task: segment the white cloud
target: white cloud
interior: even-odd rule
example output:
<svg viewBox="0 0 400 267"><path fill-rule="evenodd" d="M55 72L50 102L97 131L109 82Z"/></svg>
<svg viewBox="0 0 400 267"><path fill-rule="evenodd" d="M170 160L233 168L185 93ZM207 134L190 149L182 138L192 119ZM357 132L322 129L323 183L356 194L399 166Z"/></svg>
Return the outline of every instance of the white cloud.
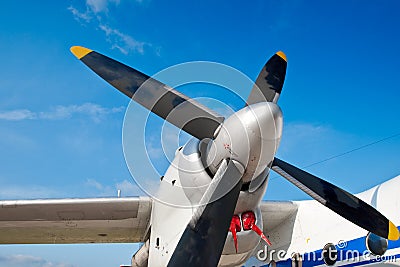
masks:
<svg viewBox="0 0 400 267"><path fill-rule="evenodd" d="M76 192L67 191L62 188L56 188L48 186L34 185L2 185L0 188L0 199L3 200L30 199L48 199L53 198L76 197L116 197L119 189L121 192L122 196L136 196L143 195L142 191L133 180L124 179L110 184L104 184L94 179L87 179L84 185L86 189L82 191L80 195L76 194Z"/></svg>
<svg viewBox="0 0 400 267"><path fill-rule="evenodd" d="M120 182L115 185L117 189L117 190L121 190L121 194L125 196L129 196L138 195L141 193L141 189L135 184L125 179L121 182Z"/></svg>
<svg viewBox="0 0 400 267"><path fill-rule="evenodd" d="M35 119L37 118L37 114L29 110L25 109L19 109L15 110L2 112L0 112L0 119L3 120L15 121L31 119Z"/></svg>
<svg viewBox="0 0 400 267"><path fill-rule="evenodd" d="M0 266L8 266L19 267L19 266L23 267L27 266L34 267L73 267L73 265L66 263L56 263L49 261L46 260L40 257L33 256L29 255L17 254L16 255L0 256Z"/></svg>
<svg viewBox="0 0 400 267"><path fill-rule="evenodd" d="M87 23L91 21L92 17L88 11L83 13L84 12L80 12L79 10L72 6L68 7L68 9L73 15L74 17L77 21L83 21Z"/></svg>
<svg viewBox="0 0 400 267"><path fill-rule="evenodd" d="M144 46L149 44L135 40L132 36L123 33L116 29L109 27L110 26L100 24L99 27L102 31L104 31L107 37L107 41L111 43L113 49L117 49L122 53L127 55L130 51L137 52L143 55L144 51Z"/></svg>
<svg viewBox="0 0 400 267"><path fill-rule="evenodd" d="M97 13L108 12L108 6L110 3L113 4L118 5L120 2L120 0L86 0L86 4L90 9L92 12Z"/></svg>
<svg viewBox="0 0 400 267"><path fill-rule="evenodd" d="M101 121L105 115L122 112L124 109L124 107L120 107L106 108L94 103L85 103L81 105L74 105L64 106L60 105L53 108L49 111L34 112L27 109L20 109L0 112L0 120L16 121L27 120L39 119L48 120L55 120L66 119L70 118L74 115L84 115L88 116L96 122Z"/></svg>
<svg viewBox="0 0 400 267"><path fill-rule="evenodd" d="M98 196L108 197L117 196L118 189L119 190L121 190L121 195L124 196L136 196L141 195L143 194L141 190L135 183L131 182L126 179L122 181L118 182L117 182L113 185L106 185L101 183L94 179L88 179L86 182L86 186L93 188L96 190L95 195Z"/></svg>
<svg viewBox="0 0 400 267"><path fill-rule="evenodd" d="M4 200L5 199L20 199L22 196L25 200L26 199L49 198L59 196L61 192L58 192L52 188L34 185L27 185L23 186L13 185L4 185L0 187L0 199Z"/></svg>
<svg viewBox="0 0 400 267"><path fill-rule="evenodd" d="M105 108L97 104L89 103L85 103L81 105L57 106L50 112L39 112L39 118L44 119L63 119L72 117L75 114L81 114L90 116L94 121L98 122L105 115L109 114L118 113L124 110L124 107Z"/></svg>
<svg viewBox="0 0 400 267"><path fill-rule="evenodd" d="M86 183L87 186L96 188L97 190L102 191L104 188L102 184L93 179L88 179Z"/></svg>
<svg viewBox="0 0 400 267"><path fill-rule="evenodd" d="M75 20L86 23L88 26L91 22L93 23L98 25L94 26L104 32L106 37L106 41L110 43L112 49L116 49L124 54L135 53L144 54L145 47L153 47L152 44L138 40L132 36L128 34L123 32L117 28L110 26L107 22L109 18L109 6L113 5L117 7L120 3L120 0L86 0L86 11L82 12L73 6L68 7L68 9L72 14ZM155 52L158 56L160 53L160 47L154 47ZM142 0L137 0L136 3L142 3ZM94 22L93 22L92 17L96 18Z"/></svg>

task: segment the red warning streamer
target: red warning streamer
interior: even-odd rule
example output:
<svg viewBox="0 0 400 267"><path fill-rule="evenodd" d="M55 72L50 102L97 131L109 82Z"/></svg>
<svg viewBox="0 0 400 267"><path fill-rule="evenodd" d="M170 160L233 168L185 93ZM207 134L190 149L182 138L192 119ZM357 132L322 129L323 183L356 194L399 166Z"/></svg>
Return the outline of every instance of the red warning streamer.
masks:
<svg viewBox="0 0 400 267"><path fill-rule="evenodd" d="M253 211L249 211L242 214L243 228L245 230L250 230L250 229L256 233L270 246L272 246L271 242L269 240L264 234L260 228L255 224L255 215Z"/></svg>
<svg viewBox="0 0 400 267"><path fill-rule="evenodd" d="M234 242L236 253L238 252L238 248L237 233L241 231L241 226L240 219L238 215L234 215L232 218L229 230L233 233L232 234Z"/></svg>

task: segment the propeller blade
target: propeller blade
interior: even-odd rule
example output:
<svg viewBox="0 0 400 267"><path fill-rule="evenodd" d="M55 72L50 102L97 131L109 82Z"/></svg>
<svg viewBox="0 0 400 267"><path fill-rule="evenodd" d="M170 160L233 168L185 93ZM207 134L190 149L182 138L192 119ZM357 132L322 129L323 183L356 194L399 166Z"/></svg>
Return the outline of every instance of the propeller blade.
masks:
<svg viewBox="0 0 400 267"><path fill-rule="evenodd" d="M77 46L71 47L71 52L98 75L117 89L149 110L186 132L199 139L212 138L215 131L222 122L224 118L192 99L182 94L170 87L132 68L99 53L83 47Z"/></svg>
<svg viewBox="0 0 400 267"><path fill-rule="evenodd" d="M203 195L208 199L219 199L203 206L198 207L191 221L187 226L168 264L168 267L179 266L190 266L194 267L211 266L217 266L221 256L237 201L242 184L242 178L243 170L239 170L232 159L227 165L224 161L212 180L217 180L215 187L210 185L208 191ZM220 198L222 192L228 192Z"/></svg>
<svg viewBox="0 0 400 267"><path fill-rule="evenodd" d="M280 93L281 93L285 78L287 65L286 55L280 51L270 58L262 69L258 76L250 94L246 102L248 106L249 105L261 102L272 102L277 103Z"/></svg>
<svg viewBox="0 0 400 267"><path fill-rule="evenodd" d="M348 220L370 232L387 239L392 240L399 240L399 232L396 226L384 216L374 208L355 196L336 186L313 175L300 169L277 158L275 158L271 168L310 196L336 213Z"/></svg>

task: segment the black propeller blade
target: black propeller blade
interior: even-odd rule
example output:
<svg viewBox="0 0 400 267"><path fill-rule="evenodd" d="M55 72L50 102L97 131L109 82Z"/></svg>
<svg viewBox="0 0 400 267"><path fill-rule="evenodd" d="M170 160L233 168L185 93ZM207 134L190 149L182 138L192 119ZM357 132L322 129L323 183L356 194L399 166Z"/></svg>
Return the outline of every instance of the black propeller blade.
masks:
<svg viewBox="0 0 400 267"><path fill-rule="evenodd" d="M342 189L309 173L302 170L275 157L271 168L310 196L336 213L357 225L377 235L390 240L399 240L399 232L396 226L384 216L374 208L358 198Z"/></svg>
<svg viewBox="0 0 400 267"><path fill-rule="evenodd" d="M178 92L172 88L132 68L101 54L86 48L78 46L71 47L71 52L79 59L97 74L117 89L149 110L181 129L199 139L212 138L215 131L222 122L224 118L192 99Z"/></svg>
<svg viewBox="0 0 400 267"><path fill-rule="evenodd" d="M217 266L221 256L228 232L229 227L239 195L242 184L242 172L236 166L232 159L227 165L225 170L219 178L219 170L214 177L218 182L209 199L216 200L202 207L198 208L192 220L187 226L167 266L172 267L189 266L193 267L212 266ZM205 196L210 194L206 191Z"/></svg>
<svg viewBox="0 0 400 267"><path fill-rule="evenodd" d="M287 62L286 56L283 52L279 51L269 59L265 65L260 72L258 76L250 94L246 102L248 106L249 105L261 102L272 102L276 103L282 90L282 89L286 74Z"/></svg>

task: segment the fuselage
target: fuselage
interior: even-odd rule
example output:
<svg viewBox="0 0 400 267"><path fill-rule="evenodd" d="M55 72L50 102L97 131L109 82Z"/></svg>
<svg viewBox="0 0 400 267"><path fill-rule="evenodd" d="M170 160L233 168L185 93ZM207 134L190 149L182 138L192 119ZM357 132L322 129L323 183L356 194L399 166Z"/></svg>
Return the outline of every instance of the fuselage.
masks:
<svg viewBox="0 0 400 267"><path fill-rule="evenodd" d="M400 266L400 240L394 241L387 240L371 235L365 230L351 223L314 200L294 202L298 205L297 211L283 223L268 232L273 246L268 248L261 244L254 255L271 264L269 266L326 266L323 254L324 247L331 243L337 250L337 258L334 266ZM400 175L390 180L357 195L362 200L376 208L392 220L395 225L399 227L400 223L400 196L398 192L400 185ZM264 263L258 266L268 266Z"/></svg>

